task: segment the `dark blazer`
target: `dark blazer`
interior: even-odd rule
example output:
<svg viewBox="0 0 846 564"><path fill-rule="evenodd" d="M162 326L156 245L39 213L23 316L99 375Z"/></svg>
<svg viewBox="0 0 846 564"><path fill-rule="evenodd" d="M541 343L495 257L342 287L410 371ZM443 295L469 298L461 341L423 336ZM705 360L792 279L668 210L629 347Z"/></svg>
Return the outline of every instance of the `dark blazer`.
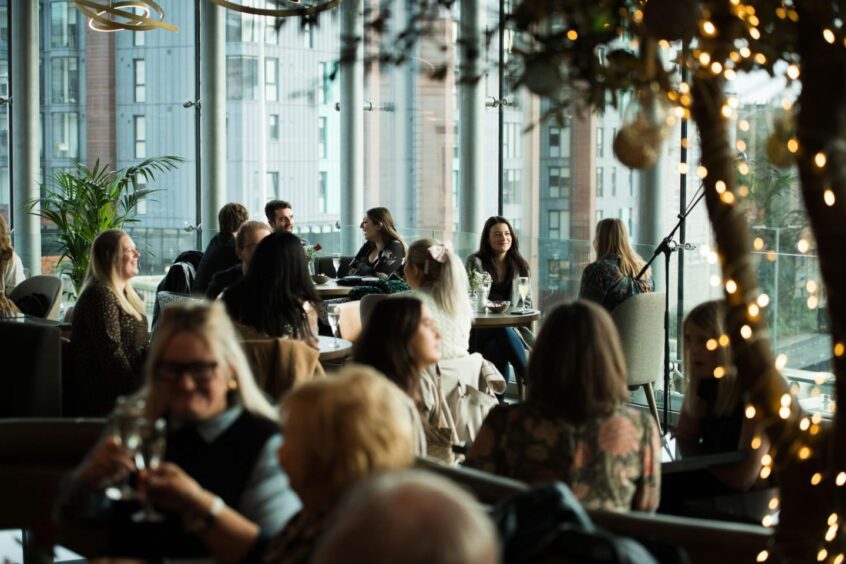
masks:
<svg viewBox="0 0 846 564"><path fill-rule="evenodd" d="M220 272L240 263L235 250L235 239L233 235L220 233L212 238L205 252L198 268L197 273L192 290L195 293L205 293L212 278L216 273Z"/></svg>

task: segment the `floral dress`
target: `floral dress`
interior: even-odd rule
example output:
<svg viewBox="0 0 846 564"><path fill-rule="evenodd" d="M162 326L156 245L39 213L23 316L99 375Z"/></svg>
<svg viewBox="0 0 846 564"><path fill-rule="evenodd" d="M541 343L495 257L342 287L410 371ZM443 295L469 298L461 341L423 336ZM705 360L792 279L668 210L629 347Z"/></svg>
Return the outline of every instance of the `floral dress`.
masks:
<svg viewBox="0 0 846 564"><path fill-rule="evenodd" d="M400 270L403 265L405 254L405 249L401 241L397 240L392 240L385 245L383 249L379 252L374 262L369 262L369 256L375 246L373 242L368 242L363 245L351 263L349 269L349 274L359 276L374 276L381 274L386 277Z"/></svg>
<svg viewBox="0 0 846 564"><path fill-rule="evenodd" d="M623 274L619 267L620 259L617 254L611 254L588 265L585 269L582 276L579 298L593 301L600 304L608 311L612 311L628 298L641 293L649 293L654 291L654 280L650 277L635 281L634 277Z"/></svg>
<svg viewBox="0 0 846 564"><path fill-rule="evenodd" d="M485 419L479 438L485 434L490 440L477 440L467 457L464 465L530 483L558 480L567 483L575 495L587 509L623 511L633 510L654 511L658 508L660 489L660 440L656 425L648 413L621 405L609 416L599 417L576 424L546 414L530 403L496 406Z"/></svg>

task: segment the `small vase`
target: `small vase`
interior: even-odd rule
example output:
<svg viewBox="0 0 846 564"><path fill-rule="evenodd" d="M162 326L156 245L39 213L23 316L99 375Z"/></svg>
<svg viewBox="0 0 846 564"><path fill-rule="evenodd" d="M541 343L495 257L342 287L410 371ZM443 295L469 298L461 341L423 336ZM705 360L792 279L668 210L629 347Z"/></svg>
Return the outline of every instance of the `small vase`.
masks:
<svg viewBox="0 0 846 564"><path fill-rule="evenodd" d="M473 302L476 312L481 313L486 312L487 304L487 293L483 288L480 292L478 289L474 295L474 300Z"/></svg>
<svg viewBox="0 0 846 564"><path fill-rule="evenodd" d="M315 274L315 260L309 260L308 263L308 267L309 275L314 276Z"/></svg>

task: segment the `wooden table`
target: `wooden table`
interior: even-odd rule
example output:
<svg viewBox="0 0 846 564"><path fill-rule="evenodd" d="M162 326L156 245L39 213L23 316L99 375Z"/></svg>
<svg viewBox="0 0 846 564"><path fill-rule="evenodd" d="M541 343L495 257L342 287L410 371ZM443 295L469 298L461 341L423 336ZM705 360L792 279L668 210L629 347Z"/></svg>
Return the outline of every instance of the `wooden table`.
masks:
<svg viewBox="0 0 846 564"><path fill-rule="evenodd" d="M476 329L529 326L540 318L540 312L537 310L528 310L527 314L513 313L507 311L502 313L474 313L472 327Z"/></svg>
<svg viewBox="0 0 846 564"><path fill-rule="evenodd" d="M325 336L319 336L319 361L339 360L350 356L352 349L352 342L342 339ZM338 348L332 347L333 343L337 344Z"/></svg>
<svg viewBox="0 0 846 564"><path fill-rule="evenodd" d="M338 297L342 297L349 294L353 287L351 286L339 286L336 280L331 279L327 282L319 285L315 284L315 289L321 298Z"/></svg>

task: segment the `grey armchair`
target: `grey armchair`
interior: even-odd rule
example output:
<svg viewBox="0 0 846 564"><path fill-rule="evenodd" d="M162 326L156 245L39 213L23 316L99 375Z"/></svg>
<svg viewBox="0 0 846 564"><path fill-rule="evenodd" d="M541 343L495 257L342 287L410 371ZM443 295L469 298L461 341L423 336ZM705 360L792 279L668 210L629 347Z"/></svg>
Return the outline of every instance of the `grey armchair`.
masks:
<svg viewBox="0 0 846 564"><path fill-rule="evenodd" d="M621 340L624 355L628 369L628 385L630 389L644 387L650 410L661 430L660 419L655 398L653 384L661 377L663 362L663 327L664 293L656 292L636 295L626 300L612 311L611 315L617 327Z"/></svg>

